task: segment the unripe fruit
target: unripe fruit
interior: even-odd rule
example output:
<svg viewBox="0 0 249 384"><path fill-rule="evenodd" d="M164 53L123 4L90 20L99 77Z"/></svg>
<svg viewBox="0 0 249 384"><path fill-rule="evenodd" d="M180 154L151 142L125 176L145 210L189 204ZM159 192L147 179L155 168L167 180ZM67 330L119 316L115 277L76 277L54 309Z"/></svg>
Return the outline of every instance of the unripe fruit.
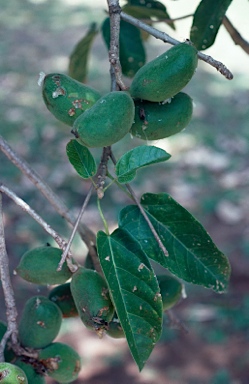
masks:
<svg viewBox="0 0 249 384"><path fill-rule="evenodd" d="M152 61L144 65L136 74L132 82L130 89L130 93L133 98L137 98L154 102L161 102L176 95L181 90L182 90L191 79L196 69L198 63L197 50L191 45L184 43L176 45Z"/></svg>
<svg viewBox="0 0 249 384"><path fill-rule="evenodd" d="M0 364L0 383L3 384L28 384L28 381L26 376L23 370L20 368L12 364L4 362L3 362L1 363Z"/></svg>
<svg viewBox="0 0 249 384"><path fill-rule="evenodd" d="M123 329L122 330L121 324L116 313L115 313L112 319L109 323L108 325L108 329L106 330L106 334L109 336L113 338L125 338L125 335Z"/></svg>
<svg viewBox="0 0 249 384"><path fill-rule="evenodd" d="M85 260L84 266L85 268L95 270L95 267L91 256L90 253L88 253Z"/></svg>
<svg viewBox="0 0 249 384"><path fill-rule="evenodd" d="M183 286L180 281L179 282L176 278L166 275L160 275L158 276L157 277L158 281L161 295L162 296L163 308L164 311L169 309L175 305L182 297Z"/></svg>
<svg viewBox="0 0 249 384"><path fill-rule="evenodd" d="M80 357L76 351L68 345L61 343L55 342L40 351L38 358L42 363L45 367L49 376L55 380L61 383L68 383L74 381L78 376L79 372L81 368L81 361Z"/></svg>
<svg viewBox="0 0 249 384"><path fill-rule="evenodd" d="M114 308L110 299L107 285L104 279L95 271L81 267L72 277L71 286L71 291L79 314L83 323L89 328L96 331L99 336L101 337L104 330L108 329L108 324L112 319L114 312Z"/></svg>
<svg viewBox="0 0 249 384"><path fill-rule="evenodd" d="M78 316L77 308L76 308L72 295L70 287L70 283L64 283L66 284L59 285L51 290L49 294L49 299L59 307L62 313L62 316L65 318Z"/></svg>
<svg viewBox="0 0 249 384"><path fill-rule="evenodd" d="M23 360L22 358L18 357L15 361L15 365L22 369L26 375L28 380L28 383L33 384L46 384L45 377L40 374L37 373L33 365L33 363L29 363ZM28 358L24 358L27 360L28 360Z"/></svg>
<svg viewBox="0 0 249 384"><path fill-rule="evenodd" d="M58 265L61 259L62 253L61 249L49 246L45 246L36 248L25 253L22 257L19 264L16 269L17 274L25 280L33 283L43 285L52 284L60 284L66 282L70 278L72 274L68 267L66 263L63 264L61 271L57 271Z"/></svg>
<svg viewBox="0 0 249 384"><path fill-rule="evenodd" d="M128 93L121 91L116 91L109 93L98 100L91 109L89 109L76 120L73 127L73 132L80 143L88 147L100 147L109 146L121 140L129 131L134 119L134 102Z"/></svg>
<svg viewBox="0 0 249 384"><path fill-rule="evenodd" d="M48 109L57 119L70 126L72 126L75 120L86 110L92 107L92 106L101 96L98 91L75 80L68 76L56 73L52 73L45 76L43 83L42 95L45 103Z"/></svg>
<svg viewBox="0 0 249 384"><path fill-rule="evenodd" d="M193 106L192 99L187 94L180 92L166 103L163 104L154 102L135 100L135 120L131 130L132 135L144 140L156 140L166 138L179 132L187 126L191 119L193 111Z"/></svg>
<svg viewBox="0 0 249 384"><path fill-rule="evenodd" d="M62 314L60 310L57 305L52 302L47 298L43 296L36 296L29 299L26 303L23 310L19 324L19 338L22 345L26 347L37 348L43 348L50 344L55 338L59 332L62 320Z"/></svg>

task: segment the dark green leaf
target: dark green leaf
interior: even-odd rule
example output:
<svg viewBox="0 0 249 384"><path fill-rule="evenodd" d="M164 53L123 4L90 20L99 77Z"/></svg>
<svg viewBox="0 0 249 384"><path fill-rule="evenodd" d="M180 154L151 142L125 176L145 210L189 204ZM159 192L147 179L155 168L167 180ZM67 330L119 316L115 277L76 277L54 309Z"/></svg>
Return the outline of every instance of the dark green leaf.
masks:
<svg viewBox="0 0 249 384"><path fill-rule="evenodd" d="M157 21L165 20L170 20L170 17L165 6L165 5L158 1L152 0L130 0L123 6L122 10L128 14L139 19L145 19ZM169 22L167 21L167 23L172 29L176 29L173 22Z"/></svg>
<svg viewBox="0 0 249 384"><path fill-rule="evenodd" d="M190 39L194 44L198 50L204 50L212 46L214 42L219 29L226 12L232 0L202 0L199 4L195 12L190 34Z"/></svg>
<svg viewBox="0 0 249 384"><path fill-rule="evenodd" d="M148 257L154 260L166 268L171 272L186 281L205 286L219 292L223 292L227 287L230 274L230 267L229 262L225 255L217 248L208 234L199 222L185 209L179 204L169 195L165 193L159 194L147 194L143 195L141 202L146 212L164 245L169 253L168 257L164 256L139 210L136 206L128 206L121 211L119 222L119 226L127 231L137 240Z"/></svg>
<svg viewBox="0 0 249 384"><path fill-rule="evenodd" d="M119 160L116 165L116 173L118 177L118 181L121 183L127 183L134 179L136 174L136 170L143 167L168 160L172 156L162 149L152 146L143 145L143 146L136 147L123 155Z"/></svg>
<svg viewBox="0 0 249 384"><path fill-rule="evenodd" d="M97 235L97 247L100 261L110 292L115 307L122 327L126 336L131 353L139 368L141 370L151 353L161 334L162 324L162 303L158 283L150 264L137 241L134 241L127 232L121 229L117 229L110 236L101 231Z"/></svg>
<svg viewBox="0 0 249 384"><path fill-rule="evenodd" d="M67 144L66 151L67 155L70 162L73 166L76 171L82 178L86 179L92 177L96 174L97 170L95 161L91 153L88 149L87 147L83 146L76 141L78 140L73 139Z"/></svg>
<svg viewBox="0 0 249 384"><path fill-rule="evenodd" d="M126 76L132 78L139 69L145 64L146 58L145 52L139 29L132 25L122 20L121 19L120 28L120 62L122 69L122 73ZM109 51L110 41L110 19L106 18L102 25L102 35L108 49Z"/></svg>
<svg viewBox="0 0 249 384"><path fill-rule="evenodd" d="M87 74L87 67L89 52L94 39L98 32L95 23L93 23L87 33L80 41L76 46L71 55L70 54L69 69L69 76L81 82L84 82L86 78Z"/></svg>

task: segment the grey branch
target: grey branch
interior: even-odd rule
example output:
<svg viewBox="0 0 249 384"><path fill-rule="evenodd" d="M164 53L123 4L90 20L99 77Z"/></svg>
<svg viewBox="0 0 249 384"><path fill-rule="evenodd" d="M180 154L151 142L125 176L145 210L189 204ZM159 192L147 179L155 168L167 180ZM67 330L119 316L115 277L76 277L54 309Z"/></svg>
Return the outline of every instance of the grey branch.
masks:
<svg viewBox="0 0 249 384"><path fill-rule="evenodd" d="M17 345L18 343L17 337L18 333L17 320L17 312L15 304L14 292L12 286L10 277L8 257L6 249L4 231L3 217L2 204L2 193L0 193L0 275L5 302L6 310L7 321L8 325L7 330L1 342L0 347L0 362L4 360L4 351L5 345L9 337L11 336L13 345Z"/></svg>
<svg viewBox="0 0 249 384"><path fill-rule="evenodd" d="M81 219L89 202L91 196L93 191L93 184L92 184L86 197L83 204L77 219L74 225L73 230L71 234L70 238L62 255L60 262L58 266L58 271L62 269L63 264L66 260L69 253L70 249L71 246L77 230ZM94 264L94 259L93 262Z"/></svg>
<svg viewBox="0 0 249 384"><path fill-rule="evenodd" d="M155 28L150 26L135 18L123 12L122 11L120 15L123 20L147 32L151 35L158 39L162 40L163 42L168 43L172 45L176 45L180 43L181 42L173 38L164 32L162 32ZM204 61L214 67L223 75L229 80L233 79L233 75L227 67L222 63L214 59L210 56L206 55L201 52L198 52L198 58Z"/></svg>
<svg viewBox="0 0 249 384"><path fill-rule="evenodd" d="M248 55L249 53L249 42L245 40L233 25L229 19L225 16L223 20L223 24L226 29L230 35L235 44L240 46Z"/></svg>
<svg viewBox="0 0 249 384"><path fill-rule="evenodd" d="M122 73L119 56L119 45L120 23L120 18L121 8L118 0L107 0L108 4L110 19L110 42L109 57L109 61L111 65L110 71L111 75L112 91L117 90L117 86L123 90L128 89L123 82L122 77Z"/></svg>
<svg viewBox="0 0 249 384"><path fill-rule="evenodd" d="M19 197L11 190L7 187L4 184L0 183L0 192L4 193L16 203L23 211L27 213L46 231L55 241L59 246L60 248L64 250L66 248L67 244L55 230L51 228L51 226L42 219L26 202ZM76 266L71 264L70 259L68 265L68 266L74 273ZM71 253L70 255L69 253L70 258L72 257Z"/></svg>
<svg viewBox="0 0 249 384"><path fill-rule="evenodd" d="M75 224L76 218L69 210L66 206L60 199L52 190L44 180L32 169L30 165L15 152L3 138L0 134L0 148L2 151L15 166L31 181L56 210L58 214L65 218L72 226ZM96 257L95 240L95 235L88 227L83 224L81 224L78 229L80 236L87 246L92 257Z"/></svg>

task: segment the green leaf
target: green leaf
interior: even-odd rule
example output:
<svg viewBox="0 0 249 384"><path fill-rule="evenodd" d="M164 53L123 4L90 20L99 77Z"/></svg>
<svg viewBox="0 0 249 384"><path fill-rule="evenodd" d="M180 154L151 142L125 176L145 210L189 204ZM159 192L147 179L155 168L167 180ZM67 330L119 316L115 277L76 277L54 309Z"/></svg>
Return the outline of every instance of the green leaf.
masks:
<svg viewBox="0 0 249 384"><path fill-rule="evenodd" d="M145 64L146 58L145 52L139 29L132 25L122 20L121 19L120 28L120 42L119 40L120 48L120 62L122 69L122 73L126 76L132 78L139 69ZM110 19L106 18L102 25L102 35L108 49L109 51L110 43Z"/></svg>
<svg viewBox="0 0 249 384"><path fill-rule="evenodd" d="M207 287L219 292L223 292L227 287L230 274L230 266L227 258L216 246L208 234L199 222L185 209L179 204L169 195L165 193L158 194L146 194L142 196L141 203L158 234L162 242L170 254L166 257L160 249L149 228L145 220L137 206L127 206L121 211L119 221L119 226L129 232L139 243L147 256L160 264L178 277L189 282Z"/></svg>
<svg viewBox="0 0 249 384"><path fill-rule="evenodd" d="M162 149L152 146L143 145L135 148L124 154L118 161L115 168L119 183L127 183L134 179L136 175L136 170L143 167L168 160L172 156Z"/></svg>
<svg viewBox="0 0 249 384"><path fill-rule="evenodd" d="M219 29L226 12L232 0L202 0L199 4L195 12L193 21L190 33L190 39L198 50L204 50L212 46L214 42Z"/></svg>
<svg viewBox="0 0 249 384"><path fill-rule="evenodd" d="M110 236L101 231L97 235L97 246L100 263L108 285L111 297L115 306L121 325L126 336L131 353L140 370L143 368L161 334L162 326L162 303L158 283L148 259L137 242L133 240L129 233L121 229L117 229Z"/></svg>
<svg viewBox="0 0 249 384"><path fill-rule="evenodd" d="M67 144L66 149L66 151L68 158L70 162L73 166L76 171L81 177L85 179L93 177L96 174L97 170L96 164L94 159L91 153L88 148L78 143L77 140L73 139Z"/></svg>
<svg viewBox="0 0 249 384"><path fill-rule="evenodd" d="M90 27L87 33L78 43L70 56L69 67L69 76L83 83L86 79L87 73L87 68L89 52L95 37L98 33L95 22Z"/></svg>
<svg viewBox="0 0 249 384"><path fill-rule="evenodd" d="M166 19L170 21L170 17L165 6L165 5L158 1L152 0L130 0L123 6L122 10L128 14L139 19L147 19L149 20L156 19L156 21L162 21ZM171 28L175 30L175 27L173 22L167 22L167 23Z"/></svg>

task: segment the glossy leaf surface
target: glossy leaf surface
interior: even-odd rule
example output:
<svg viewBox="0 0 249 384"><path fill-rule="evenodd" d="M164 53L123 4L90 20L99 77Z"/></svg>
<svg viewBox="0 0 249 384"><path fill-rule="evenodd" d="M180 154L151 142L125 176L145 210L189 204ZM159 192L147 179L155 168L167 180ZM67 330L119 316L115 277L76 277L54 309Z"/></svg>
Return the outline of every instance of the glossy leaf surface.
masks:
<svg viewBox="0 0 249 384"><path fill-rule="evenodd" d="M96 174L97 170L96 164L94 159L91 153L88 148L78 143L77 140L73 139L67 144L66 151L67 155L70 162L73 166L76 171L82 178L86 179L92 177Z"/></svg>
<svg viewBox="0 0 249 384"><path fill-rule="evenodd" d="M199 4L195 12L190 34L190 39L198 50L204 50L212 46L214 42L219 29L221 25L223 19L228 8L232 1L233 0L202 0Z"/></svg>
<svg viewBox="0 0 249 384"><path fill-rule="evenodd" d="M119 221L119 226L127 231L137 240L148 257L154 260L180 278L184 280L192 283L201 285L219 292L223 292L227 286L230 274L230 266L227 258L216 246L208 234L199 222L184 208L179 204L169 195L165 193L158 194L146 194L142 196L141 202L147 214L169 254L167 258L159 248L157 242L152 235L147 223L136 206L127 206L121 211Z"/></svg>
<svg viewBox="0 0 249 384"><path fill-rule="evenodd" d="M120 42L119 40L120 48L120 62L122 69L122 73L126 76L132 78L139 69L145 64L146 58L145 50L143 44L140 33L139 29L132 25L122 20L121 19L120 28ZM105 42L108 50L109 50L110 46L110 19L107 17L102 25L102 35Z"/></svg>
<svg viewBox="0 0 249 384"><path fill-rule="evenodd" d="M95 37L98 33L95 22L90 27L87 33L78 43L70 56L69 67L69 76L83 83L86 79L87 73L87 68L89 53L91 47Z"/></svg>
<svg viewBox="0 0 249 384"><path fill-rule="evenodd" d="M136 171L140 168L150 165L168 160L172 156L162 149L154 146L143 145L143 146L136 147L123 155L118 161L116 165L116 173L118 177L118 181L121 183L127 183L134 179L136 175Z"/></svg>
<svg viewBox="0 0 249 384"><path fill-rule="evenodd" d="M116 309L121 325L126 336L131 353L139 368L141 370L151 353L161 334L162 322L162 303L158 283L148 259L137 242L125 231L121 229L117 229L110 236L101 231L97 234L97 247L102 269L109 287L109 291Z"/></svg>

